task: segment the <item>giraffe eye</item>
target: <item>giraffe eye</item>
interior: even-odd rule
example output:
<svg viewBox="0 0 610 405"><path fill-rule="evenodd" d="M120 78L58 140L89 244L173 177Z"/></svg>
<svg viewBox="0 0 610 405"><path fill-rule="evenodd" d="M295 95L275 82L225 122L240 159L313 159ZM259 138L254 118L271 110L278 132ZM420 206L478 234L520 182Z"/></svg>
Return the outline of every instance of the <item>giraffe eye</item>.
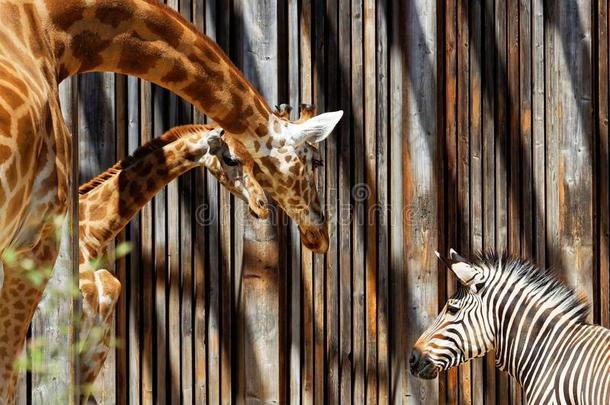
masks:
<svg viewBox="0 0 610 405"><path fill-rule="evenodd" d="M324 165L323 161L318 159L313 159L312 162L312 164L314 168L323 167Z"/></svg>
<svg viewBox="0 0 610 405"><path fill-rule="evenodd" d="M223 158L224 163L228 166L237 166L239 163L239 161L229 156L224 155Z"/></svg>

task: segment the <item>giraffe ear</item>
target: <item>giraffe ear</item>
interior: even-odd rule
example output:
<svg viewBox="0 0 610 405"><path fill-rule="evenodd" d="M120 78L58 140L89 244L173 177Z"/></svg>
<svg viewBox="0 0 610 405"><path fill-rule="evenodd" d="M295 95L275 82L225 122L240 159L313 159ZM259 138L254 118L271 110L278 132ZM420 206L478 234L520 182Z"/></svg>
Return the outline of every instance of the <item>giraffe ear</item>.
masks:
<svg viewBox="0 0 610 405"><path fill-rule="evenodd" d="M224 130L220 129L216 129L211 131L209 135L207 140L209 148L208 152L212 155L218 155L223 148L226 144L222 138L223 133L224 135Z"/></svg>
<svg viewBox="0 0 610 405"><path fill-rule="evenodd" d="M332 112L321 114L299 124L290 124L291 136L295 145L297 146L306 142L313 143L318 143L327 138L338 123L343 115L343 111L335 111L337 112Z"/></svg>

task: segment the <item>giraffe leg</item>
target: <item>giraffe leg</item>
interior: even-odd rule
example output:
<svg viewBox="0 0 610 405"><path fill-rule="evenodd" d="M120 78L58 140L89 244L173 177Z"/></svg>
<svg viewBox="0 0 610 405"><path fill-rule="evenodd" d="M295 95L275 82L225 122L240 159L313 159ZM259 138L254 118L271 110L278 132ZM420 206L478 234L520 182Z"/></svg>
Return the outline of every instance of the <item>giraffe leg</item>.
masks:
<svg viewBox="0 0 610 405"><path fill-rule="evenodd" d="M13 403L18 375L14 367L15 362L22 352L30 323L48 280L49 270L54 264L58 251L58 244L53 237L44 232L41 240L31 251L19 255L20 258L26 258L33 261L35 271L40 272L39 283L33 283L31 277L27 277L22 268L15 264L4 263L4 284L0 294L0 404Z"/></svg>
<svg viewBox="0 0 610 405"><path fill-rule="evenodd" d="M97 290L98 303L97 304L98 311L95 317L95 321L92 326L96 332L90 333L83 350L80 354L80 380L83 386L81 398L81 404L87 404L90 394L91 388L103 366L110 349L110 342L112 331L112 316L121 291L121 285L117 278L104 268L94 273L95 283Z"/></svg>
<svg viewBox="0 0 610 405"><path fill-rule="evenodd" d="M82 298L82 315L79 333L79 338L81 342L86 342L89 338L90 334L94 327L98 322L98 315L99 305L98 288L96 284L94 269L90 266L81 264L79 270L79 288Z"/></svg>

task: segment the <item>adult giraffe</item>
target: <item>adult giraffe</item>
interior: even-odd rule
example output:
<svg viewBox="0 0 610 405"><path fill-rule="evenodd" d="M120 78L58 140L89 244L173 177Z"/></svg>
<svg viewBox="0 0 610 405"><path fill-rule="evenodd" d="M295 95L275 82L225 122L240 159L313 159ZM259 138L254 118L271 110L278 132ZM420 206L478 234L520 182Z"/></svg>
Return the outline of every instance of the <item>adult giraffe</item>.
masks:
<svg viewBox="0 0 610 405"><path fill-rule="evenodd" d="M292 123L272 112L268 105L215 43L199 32L176 12L153 0L0 0L0 15L4 23L0 28L0 208L0 253L10 248L42 268L52 267L59 247L52 236L53 226L45 218L65 214L68 202L68 178L71 161L70 136L60 112L57 84L69 76L92 71L116 72L136 76L163 86L189 101L236 137L253 156L257 180L299 226L304 244L313 251L324 252L328 245L328 232L315 185L315 167L321 163L315 145L328 136L341 117L341 112L323 114L302 123ZM5 403L13 400L16 377L12 364L23 346L28 326L46 283L39 286L31 284L16 267L4 262L4 283L0 296L0 397Z"/></svg>

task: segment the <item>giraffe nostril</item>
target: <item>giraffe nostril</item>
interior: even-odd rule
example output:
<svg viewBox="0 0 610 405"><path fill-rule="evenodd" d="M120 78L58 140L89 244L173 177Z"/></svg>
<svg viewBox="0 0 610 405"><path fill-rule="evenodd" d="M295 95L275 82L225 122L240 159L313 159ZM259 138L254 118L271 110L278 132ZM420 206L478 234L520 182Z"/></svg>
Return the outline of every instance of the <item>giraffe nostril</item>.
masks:
<svg viewBox="0 0 610 405"><path fill-rule="evenodd" d="M257 199L257 203L260 208L264 208L266 204L266 202L262 199L258 198L260 199Z"/></svg>

